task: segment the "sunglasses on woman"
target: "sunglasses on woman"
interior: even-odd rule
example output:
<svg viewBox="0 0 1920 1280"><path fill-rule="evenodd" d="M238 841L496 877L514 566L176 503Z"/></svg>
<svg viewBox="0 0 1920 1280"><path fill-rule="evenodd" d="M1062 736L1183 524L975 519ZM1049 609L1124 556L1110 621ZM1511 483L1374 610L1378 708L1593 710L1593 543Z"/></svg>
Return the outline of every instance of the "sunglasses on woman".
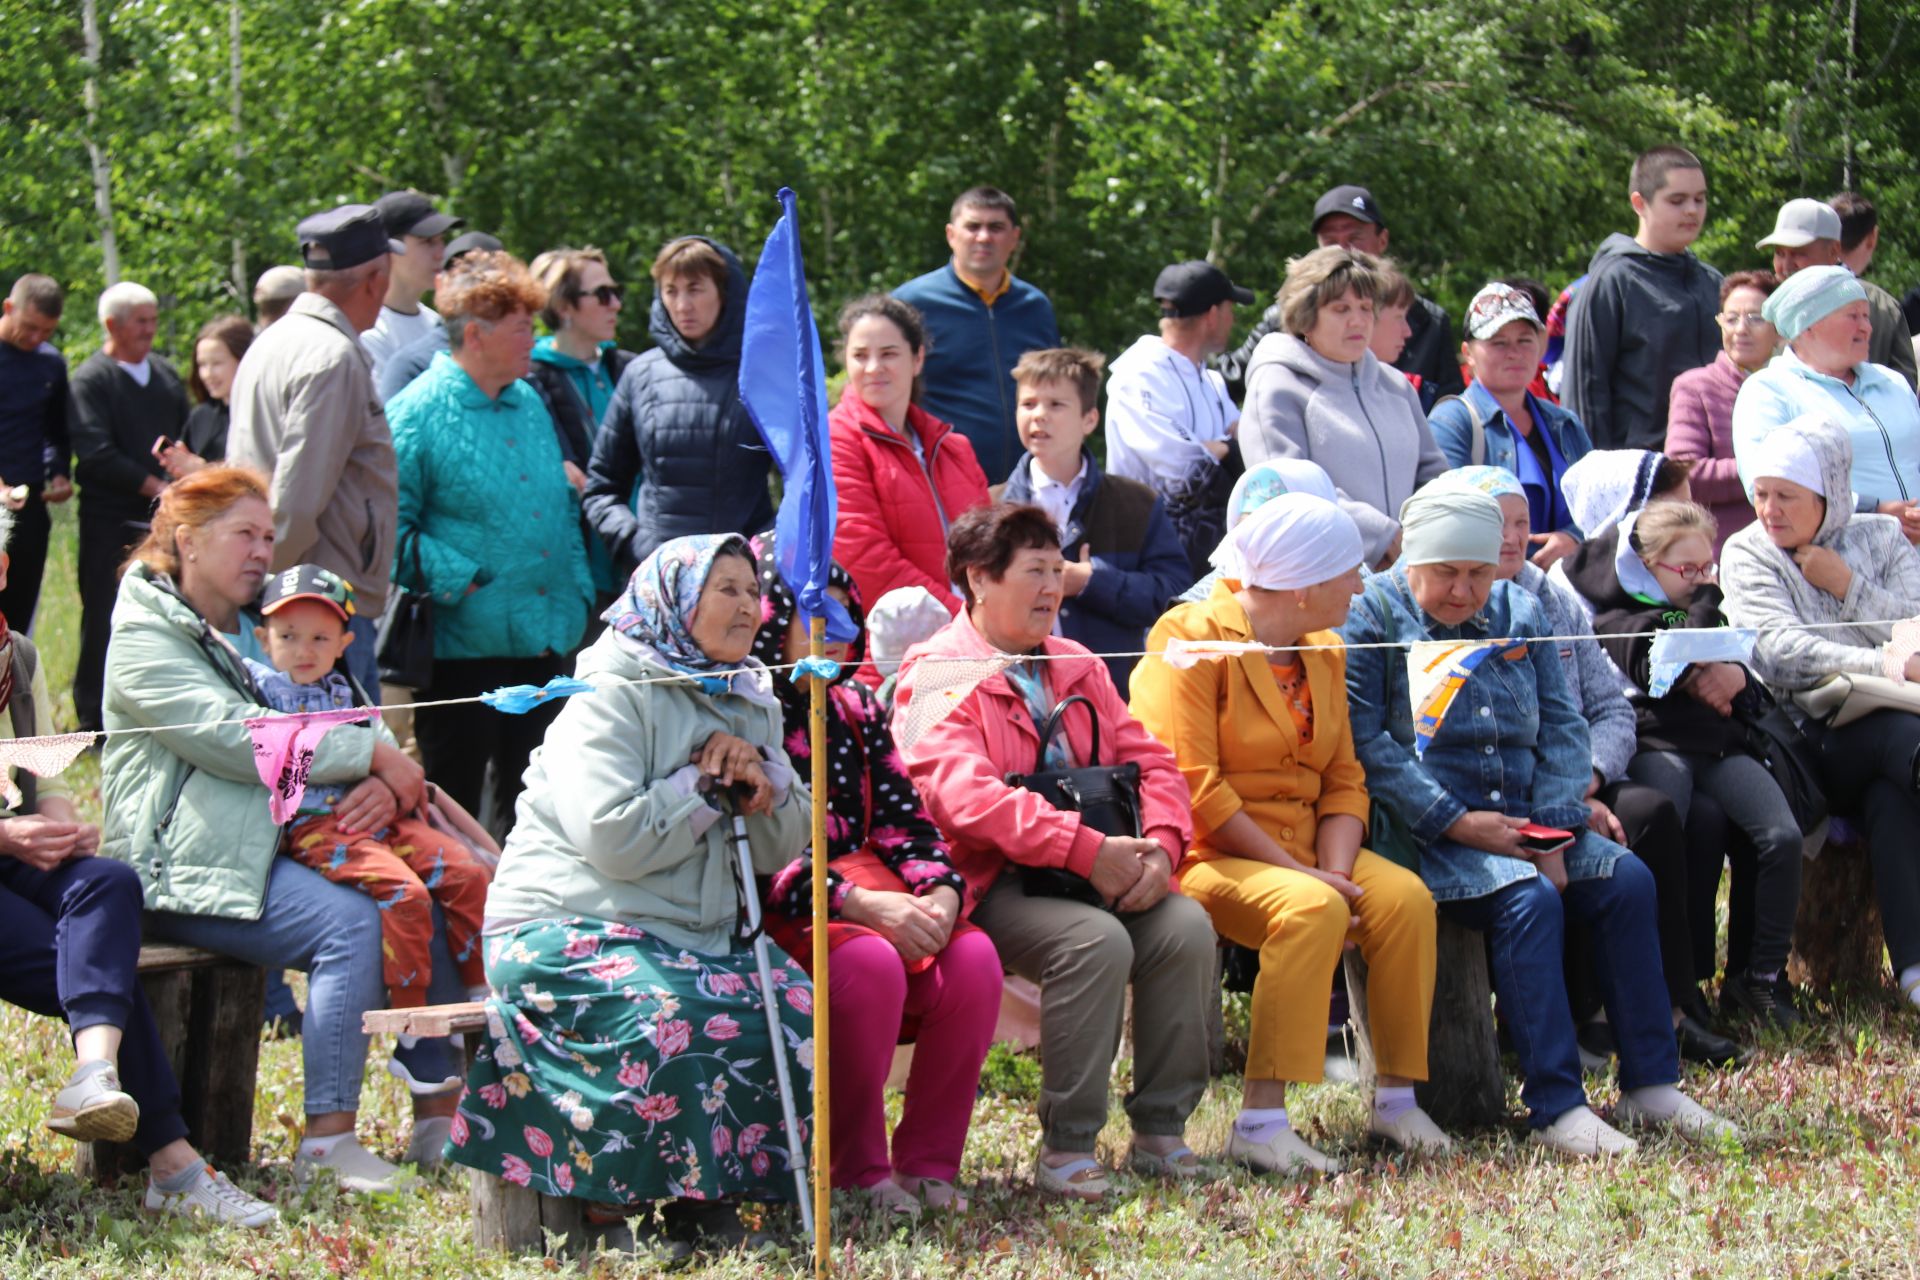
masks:
<svg viewBox="0 0 1920 1280"><path fill-rule="evenodd" d="M590 297L596 299L602 306L611 306L622 300L623 292L620 286L612 284L605 284L592 289L582 291L580 296L583 300Z"/></svg>

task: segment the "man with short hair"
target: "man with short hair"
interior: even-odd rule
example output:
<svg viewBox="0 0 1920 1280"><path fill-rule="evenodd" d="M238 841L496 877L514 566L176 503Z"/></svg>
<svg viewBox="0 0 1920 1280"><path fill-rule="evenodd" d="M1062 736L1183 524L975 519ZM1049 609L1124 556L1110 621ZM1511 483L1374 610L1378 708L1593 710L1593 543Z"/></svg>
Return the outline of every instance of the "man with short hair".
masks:
<svg viewBox="0 0 1920 1280"><path fill-rule="evenodd" d="M294 300L305 290L304 273L301 268L277 264L263 272L257 280L253 293L257 319L256 328L262 331L284 316Z"/></svg>
<svg viewBox="0 0 1920 1280"><path fill-rule="evenodd" d="M952 205L945 235L952 254L949 264L899 286L893 294L917 308L924 317L930 340L922 373L922 408L956 427L969 441L990 483L1002 483L1024 453L1016 425L1017 392L1010 371L1027 351L1059 347L1060 337L1051 301L1036 286L1012 276L1009 266L1023 234L1012 197L994 187L979 186L962 193Z"/></svg>
<svg viewBox="0 0 1920 1280"><path fill-rule="evenodd" d="M1806 267L1844 265L1858 278L1869 265L1878 242L1877 215L1871 203L1855 193L1844 192L1825 203L1808 197L1789 200L1779 208L1774 231L1755 246L1772 250L1775 275L1783 281ZM1882 287L1863 278L1872 330L1868 352L1868 361L1897 370L1911 388L1916 385L1916 364L1911 331L1896 299Z"/></svg>
<svg viewBox="0 0 1920 1280"><path fill-rule="evenodd" d="M1596 448L1663 450L1672 381L1681 373L1713 362L1722 345L1717 321L1721 273L1700 261L1689 249L1703 228L1707 210L1707 181L1699 157L1679 146L1663 144L1638 155L1630 171L1629 200L1639 222L1635 236L1613 233L1600 245L1568 314L1562 403L1581 420Z"/></svg>
<svg viewBox="0 0 1920 1280"><path fill-rule="evenodd" d="M68 375L65 359L50 343L63 310L64 294L57 282L44 274L21 275L0 307L0 498L15 514L4 587L0 587L0 616L11 630L29 631L41 588L51 526L46 504L63 502L71 496Z"/></svg>
<svg viewBox="0 0 1920 1280"><path fill-rule="evenodd" d="M385 363L403 349L442 325L439 315L420 301L432 288L447 249L447 233L464 224L461 218L439 212L424 194L410 190L385 194L375 204L389 239L404 248L393 253L388 289L376 321L360 338L372 361L374 382L377 389Z"/></svg>
<svg viewBox="0 0 1920 1280"><path fill-rule="evenodd" d="M434 317L427 331L394 353L376 371L376 392L384 405L424 372L438 353L449 350L449 341L443 319L422 306L422 312ZM465 254L477 251L501 251L504 247L496 237L480 231L468 231L447 244L438 273L433 280L436 295L447 272Z"/></svg>
<svg viewBox="0 0 1920 1280"><path fill-rule="evenodd" d="M100 730L104 671L121 566L130 548L146 537L154 503L168 479L156 455L161 446L177 439L190 411L185 387L170 363L151 352L157 330L158 299L149 289L129 281L110 286L99 298L98 315L107 333L104 345L72 372L70 422L79 491L78 579L82 606L81 645L72 685L77 729Z"/></svg>
<svg viewBox="0 0 1920 1280"><path fill-rule="evenodd" d="M231 393L228 461L268 473L276 536L273 570L314 562L352 582L360 608L350 625L356 639L347 652L349 670L368 691L378 686L374 630L385 604L394 557L397 516L397 466L388 424L374 390L372 366L359 336L375 324L389 289L390 263L405 247L388 239L379 211L368 205L348 205L304 219L297 228L308 289L295 300L285 318L265 331L243 356Z"/></svg>
<svg viewBox="0 0 1920 1280"><path fill-rule="evenodd" d="M1152 294L1161 312L1157 334L1143 335L1113 363L1109 380L1107 418L1107 463L1110 474L1148 485L1161 496L1196 578L1207 572L1208 559L1224 532L1226 498L1241 469L1234 436L1240 414L1220 374L1205 367L1207 359L1224 351L1232 333L1235 304L1253 304L1254 292L1234 284L1225 272L1207 262L1196 260L1172 264L1159 273Z"/></svg>
<svg viewBox="0 0 1920 1280"><path fill-rule="evenodd" d="M1459 395L1465 390L1446 309L1417 293L1404 318L1409 334L1393 367L1413 377L1425 404L1445 395ZM1368 188L1349 184L1336 186L1321 195L1314 207L1311 229L1320 247L1337 245L1380 257L1388 256L1390 233L1382 212ZM1234 400L1244 400L1246 370L1262 337L1283 330L1277 301L1266 312L1236 350L1221 357L1216 363Z"/></svg>

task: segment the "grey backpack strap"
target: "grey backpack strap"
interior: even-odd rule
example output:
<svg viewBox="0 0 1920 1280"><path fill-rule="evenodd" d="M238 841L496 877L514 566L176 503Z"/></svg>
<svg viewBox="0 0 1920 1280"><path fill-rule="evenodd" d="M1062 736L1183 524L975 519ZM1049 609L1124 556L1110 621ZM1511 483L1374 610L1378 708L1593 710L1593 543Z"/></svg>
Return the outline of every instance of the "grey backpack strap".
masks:
<svg viewBox="0 0 1920 1280"><path fill-rule="evenodd" d="M1461 395L1449 395L1436 402L1434 410L1449 402L1460 402L1469 415L1470 425L1470 451L1469 464L1475 466L1484 465L1486 457L1486 439L1484 422L1476 407Z"/></svg>
<svg viewBox="0 0 1920 1280"><path fill-rule="evenodd" d="M23 636L15 635L12 642L13 689L8 708L15 739L36 736L37 720L33 691L33 679L37 669L37 654L30 640ZM28 769L20 768L15 782L23 798L18 812L23 815L35 812L37 805L37 778Z"/></svg>

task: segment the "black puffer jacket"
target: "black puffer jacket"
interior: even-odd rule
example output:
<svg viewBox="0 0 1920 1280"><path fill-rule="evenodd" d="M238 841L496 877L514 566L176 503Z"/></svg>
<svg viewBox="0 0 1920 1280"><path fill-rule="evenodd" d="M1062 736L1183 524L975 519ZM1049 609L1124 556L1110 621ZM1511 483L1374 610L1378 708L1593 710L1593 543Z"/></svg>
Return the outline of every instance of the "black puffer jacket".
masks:
<svg viewBox="0 0 1920 1280"><path fill-rule="evenodd" d="M737 385L748 280L736 256L722 244L708 241L727 261L729 272L725 301L714 332L696 349L677 332L656 289L650 314L650 334L657 345L633 360L623 373L592 453L583 505L585 514L611 551L621 580L661 543L679 536L720 532L756 533L772 525L774 514L768 483L773 461L741 403Z"/></svg>

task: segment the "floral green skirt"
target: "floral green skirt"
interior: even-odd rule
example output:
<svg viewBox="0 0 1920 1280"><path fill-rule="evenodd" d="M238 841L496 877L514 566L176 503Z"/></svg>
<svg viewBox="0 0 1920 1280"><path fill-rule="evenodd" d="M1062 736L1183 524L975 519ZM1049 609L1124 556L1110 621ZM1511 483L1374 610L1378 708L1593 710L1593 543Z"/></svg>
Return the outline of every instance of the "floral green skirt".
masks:
<svg viewBox="0 0 1920 1280"><path fill-rule="evenodd" d="M448 1158L537 1191L622 1205L664 1198L792 1199L794 1148L804 1147L811 1110L813 1052L811 989L805 974L775 947L772 970L801 1132L787 1135L752 949L707 956L668 946L634 925L578 918L532 922L487 938L487 972L494 994L487 1004L488 1034L470 1070L447 1149Z"/></svg>

